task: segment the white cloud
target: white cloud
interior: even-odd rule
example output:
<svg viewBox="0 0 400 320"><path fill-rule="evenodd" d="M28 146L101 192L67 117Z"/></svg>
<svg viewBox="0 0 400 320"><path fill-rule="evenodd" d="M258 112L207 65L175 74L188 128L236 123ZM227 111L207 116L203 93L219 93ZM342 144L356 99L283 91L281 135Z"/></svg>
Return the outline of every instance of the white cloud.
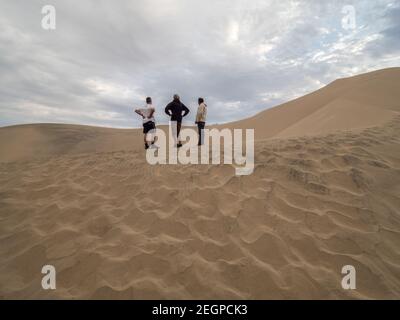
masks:
<svg viewBox="0 0 400 320"><path fill-rule="evenodd" d="M126 99L137 100L144 99L145 95L138 93L138 88L129 87L121 85L117 83L110 82L105 80L97 79L86 79L84 82L87 87L96 94L101 96L105 96L109 98L120 99Z"/></svg>
<svg viewBox="0 0 400 320"><path fill-rule="evenodd" d="M70 1L52 0L57 12L58 25L55 32L44 31L40 26L40 7L46 3L40 0L34 0L27 2L3 1L0 15L0 125L27 122L67 122L113 126L140 126L140 121L132 112L132 107L143 103L144 96L152 96L157 108L157 122L167 122L163 109L176 91L192 109L188 121L193 121L197 96L204 96L209 104L209 122L220 122L236 120L317 89L336 78L370 70L400 65L400 24L398 3L388 0L367 1L357 0L351 1L357 13L357 27L353 31L341 28L342 8L348 1L340 0L336 1L224 0L219 1L143 0L110 2L105 0Z"/></svg>
<svg viewBox="0 0 400 320"><path fill-rule="evenodd" d="M230 22L227 29L227 43L230 44L235 44L239 39L239 24L238 22L233 20L234 21L230 21Z"/></svg>

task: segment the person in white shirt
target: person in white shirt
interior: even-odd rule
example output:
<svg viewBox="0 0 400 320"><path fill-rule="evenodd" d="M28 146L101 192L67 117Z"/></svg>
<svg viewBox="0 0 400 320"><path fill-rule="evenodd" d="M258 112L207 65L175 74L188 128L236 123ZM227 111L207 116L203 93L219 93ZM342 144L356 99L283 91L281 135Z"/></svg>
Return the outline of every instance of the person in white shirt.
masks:
<svg viewBox="0 0 400 320"><path fill-rule="evenodd" d="M152 133L156 130L154 114L155 113L155 109L152 104L152 100L151 97L147 97L146 100L146 106L142 108L135 109L135 112L141 116L142 116L143 120L143 127L144 139L145 149L146 149L150 148L149 143L150 141L153 146L155 142L155 137L152 139L148 139L148 135Z"/></svg>
<svg viewBox="0 0 400 320"><path fill-rule="evenodd" d="M207 110L207 106L205 103L203 98L198 98L198 109L197 111L195 123L197 124L198 128L199 139L198 142L198 146L200 146L204 144L204 131L206 120Z"/></svg>

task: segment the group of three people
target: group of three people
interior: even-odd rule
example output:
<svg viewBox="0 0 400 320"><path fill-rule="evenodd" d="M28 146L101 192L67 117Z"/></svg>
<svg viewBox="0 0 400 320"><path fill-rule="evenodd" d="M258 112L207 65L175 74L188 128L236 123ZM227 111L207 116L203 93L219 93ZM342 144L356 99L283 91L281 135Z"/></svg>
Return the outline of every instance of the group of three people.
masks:
<svg viewBox="0 0 400 320"><path fill-rule="evenodd" d="M147 149L153 145L157 141L153 138L151 141L148 141L148 135L151 131L156 129L154 116L155 112L155 108L153 105L151 97L146 97L146 106L143 108L135 109L135 112L140 115L143 119L143 128L145 149ZM182 120L190 111L180 100L179 95L175 94L172 101L165 107L165 113L169 116L171 121L176 122L176 128L177 146L178 148L182 146L179 136L181 128ZM199 136L198 144L200 147L204 142L203 135L203 131L205 127L206 118L207 112L207 106L205 103L203 98L198 98L198 108L195 123L197 124Z"/></svg>

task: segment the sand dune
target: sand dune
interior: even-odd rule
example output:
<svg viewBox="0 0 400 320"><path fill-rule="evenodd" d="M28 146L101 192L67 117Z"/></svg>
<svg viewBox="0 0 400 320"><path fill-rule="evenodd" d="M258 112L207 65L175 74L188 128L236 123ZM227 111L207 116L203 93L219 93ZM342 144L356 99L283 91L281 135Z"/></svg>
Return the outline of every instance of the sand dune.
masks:
<svg viewBox="0 0 400 320"><path fill-rule="evenodd" d="M79 298L246 299L305 298L326 299L349 298L400 298L400 105L400 68L394 68L337 81L316 92L227 127L256 128L255 169L253 175L238 177L230 165L149 166L146 162L142 148L140 131L65 125L29 125L0 128L0 297L4 299L17 298ZM41 289L41 267L46 264L55 265L57 272L57 290L47 291ZM357 290L342 290L341 267L352 264L357 270Z"/></svg>
<svg viewBox="0 0 400 320"><path fill-rule="evenodd" d="M30 160L33 158L53 156L58 156L66 154L75 154L99 152L109 152L123 149L128 150L139 150L140 143L143 139L140 135L137 129L124 130L120 129L118 130L105 128L75 125L53 124L34 124L32 125L20 125L0 128L0 139L2 152L0 156L0 161Z"/></svg>
<svg viewBox="0 0 400 320"><path fill-rule="evenodd" d="M340 79L317 91L297 99L260 113L248 119L228 124L229 128L254 128L258 139L277 137L282 133L284 137L301 135L320 134L342 130L350 130L381 124L400 112L400 94L399 90L400 84L400 67L377 71L345 79ZM327 126L319 124L321 118Z"/></svg>

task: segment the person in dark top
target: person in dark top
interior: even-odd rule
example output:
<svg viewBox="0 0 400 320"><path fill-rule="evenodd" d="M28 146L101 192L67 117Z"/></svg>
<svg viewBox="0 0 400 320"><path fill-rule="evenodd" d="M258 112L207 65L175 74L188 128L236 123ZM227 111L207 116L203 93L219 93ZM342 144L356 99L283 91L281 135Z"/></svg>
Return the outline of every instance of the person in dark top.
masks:
<svg viewBox="0 0 400 320"><path fill-rule="evenodd" d="M173 97L173 101L168 104L165 109L165 113L169 116L171 117L170 121L176 121L177 125L177 131L176 133L178 141L177 146L178 148L182 146L181 142L179 139L179 135L181 128L182 119L190 112L188 108L180 101L180 99L179 95L175 94Z"/></svg>

